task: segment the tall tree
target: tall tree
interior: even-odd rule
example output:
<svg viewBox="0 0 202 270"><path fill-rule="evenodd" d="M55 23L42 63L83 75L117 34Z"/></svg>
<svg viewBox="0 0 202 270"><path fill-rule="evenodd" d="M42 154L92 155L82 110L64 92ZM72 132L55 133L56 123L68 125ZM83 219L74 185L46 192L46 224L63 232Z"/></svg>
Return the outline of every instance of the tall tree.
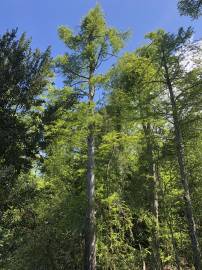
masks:
<svg viewBox="0 0 202 270"><path fill-rule="evenodd" d="M57 67L61 68L62 72L66 79L65 83L75 88L75 92L83 93L86 98L87 96L88 109L88 113L87 117L89 122L88 127L87 146L88 150L87 175L87 207L85 233L85 258L84 269L88 270L92 270L96 269L96 244L95 221L95 178L94 171L95 167L94 160L95 151L94 147L95 113L95 104L94 106L96 89L103 80L103 76L98 73L101 66L108 58L116 54L123 46L123 42L126 35L112 28L107 27L103 13L98 5L93 9L92 9L82 21L79 32L74 35L71 30L63 26L59 28L59 35L60 37L72 52L73 53L67 53L63 56L57 58L56 63Z"/></svg>

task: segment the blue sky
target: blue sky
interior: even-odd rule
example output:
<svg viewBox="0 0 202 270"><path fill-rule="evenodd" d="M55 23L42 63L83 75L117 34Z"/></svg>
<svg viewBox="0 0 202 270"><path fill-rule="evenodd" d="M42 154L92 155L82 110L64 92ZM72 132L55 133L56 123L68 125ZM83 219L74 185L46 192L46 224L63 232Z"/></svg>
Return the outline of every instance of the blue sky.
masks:
<svg viewBox="0 0 202 270"><path fill-rule="evenodd" d="M159 28L163 28L169 31L176 31L179 26L194 26L196 33L195 37L198 38L202 37L202 18L195 22L186 17L180 17L177 10L177 0L102 0L98 1L94 0L5 0L1 2L1 8L0 31L1 34L7 29L15 27L19 27L20 32L27 31L28 36L32 36L32 43L34 47L38 47L44 49L49 45L52 45L52 50L54 55L62 53L64 49L57 36L57 28L61 25L67 25L77 30L82 17L87 13L89 9L95 6L96 2L100 3L105 13L109 25L116 27L121 30L132 30L132 36L128 42L125 50L134 50L136 47L141 45L144 40L144 35L148 32L155 30Z"/></svg>
<svg viewBox="0 0 202 270"><path fill-rule="evenodd" d="M82 17L87 13L90 8L94 7L97 2L100 3L105 13L108 24L122 30L131 30L132 35L124 50L131 51L144 43L144 35L149 32L161 28L174 33L180 26L193 26L196 32L195 37L197 39L202 38L202 17L197 21L193 21L187 17L180 17L177 10L177 0L98 0L100 1L92 0L2 0L1 5L0 34L9 29L18 27L20 32L27 32L27 36L32 37L32 46L41 48L42 50L46 49L48 45L52 45L52 54L55 56L64 52L64 47L62 43L58 38L57 33L58 26L65 25L77 30Z"/></svg>

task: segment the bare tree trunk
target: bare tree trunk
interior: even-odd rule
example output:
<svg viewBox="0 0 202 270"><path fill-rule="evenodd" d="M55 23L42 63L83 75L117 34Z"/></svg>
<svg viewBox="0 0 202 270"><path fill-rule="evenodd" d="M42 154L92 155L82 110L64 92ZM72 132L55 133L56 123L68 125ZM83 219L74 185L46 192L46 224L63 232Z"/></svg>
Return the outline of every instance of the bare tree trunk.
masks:
<svg viewBox="0 0 202 270"><path fill-rule="evenodd" d="M185 157L184 148L181 129L179 121L179 118L176 104L175 99L173 88L169 75L168 67L167 66L165 60L164 62L165 76L166 82L169 92L171 105L172 107L172 113L174 122L175 140L177 156L182 185L184 190L185 211L186 213L189 230L192 246L193 255L194 261L194 265L196 270L200 270L202 269L201 258L201 253L200 249L197 235L195 219L194 218L192 205L189 188L188 180L185 163Z"/></svg>
<svg viewBox="0 0 202 270"><path fill-rule="evenodd" d="M141 244L139 244L140 251L142 262L142 270L146 270L146 264L143 253Z"/></svg>
<svg viewBox="0 0 202 270"><path fill-rule="evenodd" d="M152 205L151 210L153 214L154 218L154 226L152 236L152 245L154 266L153 266L155 270L161 270L162 268L162 264L160 256L159 232L159 195L158 197L159 182L158 169L155 161L154 152L154 145L150 124L147 125L143 124L143 127L146 138L149 166L149 173L152 179L152 193L151 191L152 197Z"/></svg>
<svg viewBox="0 0 202 270"><path fill-rule="evenodd" d="M159 188L159 181L158 168L156 163L154 161L153 163L153 212L155 220L154 237L154 242L156 263L156 268L157 270L161 270L162 269L162 265L160 255L159 230L159 198L158 194Z"/></svg>
<svg viewBox="0 0 202 270"><path fill-rule="evenodd" d="M95 168L94 159L94 124L90 123L88 129L88 135L87 142L88 152L87 175L87 212L85 234L85 252L84 257L85 255L84 261L85 259L84 268L86 270L95 270L96 268L96 244L95 221L95 183L94 166ZM94 90L89 84L89 106L92 106L92 103L94 95ZM94 110L94 109L93 108L91 112L93 116Z"/></svg>
<svg viewBox="0 0 202 270"><path fill-rule="evenodd" d="M180 260L178 255L177 246L176 240L174 236L173 230L172 221L169 215L169 214L168 212L168 217L167 222L171 235L171 239L174 252L175 256L175 259L177 270L181 270L180 264Z"/></svg>
<svg viewBox="0 0 202 270"><path fill-rule="evenodd" d="M144 260L143 263L143 268L141 269L146 270L146 264Z"/></svg>

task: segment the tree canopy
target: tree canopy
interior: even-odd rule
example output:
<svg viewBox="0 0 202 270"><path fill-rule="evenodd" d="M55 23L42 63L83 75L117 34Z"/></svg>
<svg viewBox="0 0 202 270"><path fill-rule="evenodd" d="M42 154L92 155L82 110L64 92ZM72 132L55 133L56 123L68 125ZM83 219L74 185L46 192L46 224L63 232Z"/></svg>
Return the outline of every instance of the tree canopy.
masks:
<svg viewBox="0 0 202 270"><path fill-rule="evenodd" d="M200 0L180 0L178 3L178 8L180 12L181 15L187 15L193 18L193 19L197 19L202 13L202 1Z"/></svg>

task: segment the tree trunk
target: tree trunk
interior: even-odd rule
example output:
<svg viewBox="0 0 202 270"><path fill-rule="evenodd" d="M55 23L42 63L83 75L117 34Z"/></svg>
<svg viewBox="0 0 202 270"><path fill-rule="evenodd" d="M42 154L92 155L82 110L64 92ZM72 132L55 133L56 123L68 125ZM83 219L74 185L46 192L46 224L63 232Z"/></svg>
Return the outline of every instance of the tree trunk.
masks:
<svg viewBox="0 0 202 270"><path fill-rule="evenodd" d="M176 240L174 236L173 228L172 224L172 220L169 215L169 212L168 215L167 223L170 231L172 244L175 256L175 259L177 270L181 270L180 263L180 261L178 253Z"/></svg>
<svg viewBox="0 0 202 270"><path fill-rule="evenodd" d="M154 226L152 236L152 241L153 259L154 269L157 270L161 270L162 268L162 264L160 256L159 232L159 199L158 195L159 183L158 169L156 163L154 155L154 145L153 136L151 130L150 124L145 125L143 123L143 127L146 139L147 146L147 150L149 166L149 174L152 179L152 187L151 185L152 192L151 190L152 198L152 203L151 212L153 213L154 221Z"/></svg>
<svg viewBox="0 0 202 270"><path fill-rule="evenodd" d="M146 270L146 264L143 253L141 244L139 244L139 247L142 261L142 270Z"/></svg>
<svg viewBox="0 0 202 270"><path fill-rule="evenodd" d="M90 123L88 127L88 135L87 142L88 152L87 175L87 214L86 218L85 239L85 250L84 257L85 255L84 261L85 259L84 266L84 270L95 270L96 268L96 245L95 222L95 185L94 166L95 168L94 161L94 124ZM94 114L94 110L95 109L91 108L93 100L94 94L94 88L89 85L89 105L92 116Z"/></svg>
<svg viewBox="0 0 202 270"><path fill-rule="evenodd" d="M179 121L179 118L176 104L175 99L173 88L169 75L169 73L167 65L165 61L164 62L165 76L166 82L169 92L170 100L172 108L172 114L174 122L175 140L177 156L179 168L180 173L181 181L184 191L185 211L186 213L189 230L192 246L193 255L194 261L194 265L196 270L200 270L202 269L201 258L201 254L197 235L196 228L195 220L194 218L192 205L189 188L188 180L185 163L185 157L184 148L181 129Z"/></svg>
<svg viewBox="0 0 202 270"><path fill-rule="evenodd" d="M159 198L158 194L159 186L159 181L158 168L156 163L154 161L153 164L153 212L155 220L154 237L154 242L156 263L156 268L157 270L161 270L162 269L162 265L160 256L160 252L159 233Z"/></svg>

